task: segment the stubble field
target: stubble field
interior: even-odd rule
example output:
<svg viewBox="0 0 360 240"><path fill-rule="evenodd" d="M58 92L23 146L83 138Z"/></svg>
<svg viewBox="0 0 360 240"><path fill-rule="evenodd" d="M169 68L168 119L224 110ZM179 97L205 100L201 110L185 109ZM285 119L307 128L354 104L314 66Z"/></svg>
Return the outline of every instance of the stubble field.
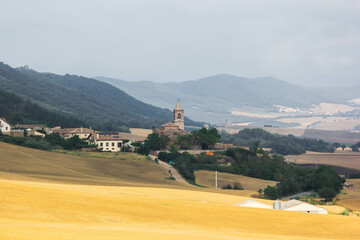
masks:
<svg viewBox="0 0 360 240"><path fill-rule="evenodd" d="M294 162L298 164L324 164L338 166L360 170L360 153L358 152L348 152L343 151L339 152L331 153L327 153L307 152L306 154L298 155L292 155L286 156L286 160L290 162Z"/></svg>
<svg viewBox="0 0 360 240"><path fill-rule="evenodd" d="M39 151L0 143L0 202L0 239L18 239L24 240L45 239L49 240L60 239L180 239L243 239L357 239L360 234L360 219L342 216L311 214L239 207L232 205L250 198L226 194L214 190L181 185L173 181L163 179L169 175L164 169L149 160L126 160L83 157Z"/></svg>

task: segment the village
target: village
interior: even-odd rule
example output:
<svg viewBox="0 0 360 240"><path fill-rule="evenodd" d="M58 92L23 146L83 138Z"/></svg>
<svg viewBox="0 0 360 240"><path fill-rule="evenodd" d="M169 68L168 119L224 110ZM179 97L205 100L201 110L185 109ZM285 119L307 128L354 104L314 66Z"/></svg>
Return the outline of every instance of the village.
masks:
<svg viewBox="0 0 360 240"><path fill-rule="evenodd" d="M76 136L81 140L88 144L89 147L83 148L81 150L88 151L121 152L125 146L127 150L134 151L136 147L131 144L136 143L144 143L144 142L150 134L156 134L161 137L165 138L167 142L166 146L168 149L172 143L173 145L178 137L188 134L189 132L185 130L184 115L184 111L178 99L178 101L173 111L173 121L161 125L160 128L145 129L137 128L129 128L129 132L105 132L94 130L96 129L82 127L74 128L64 128L60 126L56 126L51 128L42 124L11 124L4 118L0 118L0 129L2 134L10 136L23 138L28 137L43 138L47 135L53 134L57 134L62 138L66 140ZM216 143L213 148L218 150L233 147L233 144L224 144ZM196 145L189 149L194 153L198 153L202 146ZM204 128L209 129L209 125L205 124Z"/></svg>

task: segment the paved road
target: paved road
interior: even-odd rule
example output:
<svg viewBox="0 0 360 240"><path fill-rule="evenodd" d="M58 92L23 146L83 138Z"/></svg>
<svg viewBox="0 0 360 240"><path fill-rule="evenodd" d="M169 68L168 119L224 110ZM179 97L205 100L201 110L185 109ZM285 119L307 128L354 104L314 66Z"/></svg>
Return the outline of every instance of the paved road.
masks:
<svg viewBox="0 0 360 240"><path fill-rule="evenodd" d="M175 179L177 181L185 184L190 185L176 169L172 166L158 159L158 161L159 165L163 167L169 171ZM147 155L153 160L157 159L156 156L152 155Z"/></svg>
<svg viewBox="0 0 360 240"><path fill-rule="evenodd" d="M312 191L304 192L300 193L285 197L281 198L284 200L289 200L289 199L298 197L309 194L316 192L314 190L310 190Z"/></svg>

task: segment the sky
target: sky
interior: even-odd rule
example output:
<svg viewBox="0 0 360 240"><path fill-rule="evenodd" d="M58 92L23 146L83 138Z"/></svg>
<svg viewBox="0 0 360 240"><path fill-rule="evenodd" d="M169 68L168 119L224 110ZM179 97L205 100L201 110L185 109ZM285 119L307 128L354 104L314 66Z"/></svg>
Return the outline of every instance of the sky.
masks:
<svg viewBox="0 0 360 240"><path fill-rule="evenodd" d="M163 82L193 80L217 74L230 74L246 77L255 77L272 76L290 82L307 86L349 86L360 85L360 0L354 0L179 0L60 0L56 1L42 0L0 0L0 61L15 67L24 65L41 72L67 73L90 77L103 76L132 81L147 80Z"/></svg>

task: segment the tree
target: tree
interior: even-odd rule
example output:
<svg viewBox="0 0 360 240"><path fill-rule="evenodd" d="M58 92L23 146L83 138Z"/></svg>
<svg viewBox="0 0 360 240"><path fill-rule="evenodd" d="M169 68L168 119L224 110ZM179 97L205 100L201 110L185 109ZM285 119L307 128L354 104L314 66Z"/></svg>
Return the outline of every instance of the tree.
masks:
<svg viewBox="0 0 360 240"><path fill-rule="evenodd" d="M212 149L217 142L219 142L220 137L221 137L218 133L217 129L215 128L213 128L209 130L205 128L203 128L197 131L193 131L192 134L194 137L195 142L199 143L201 145L202 149Z"/></svg>
<svg viewBox="0 0 360 240"><path fill-rule="evenodd" d="M275 187L267 186L269 187L265 188L263 192L264 192L264 197L268 199L275 200L279 197L278 196L277 188Z"/></svg>
<svg viewBox="0 0 360 240"><path fill-rule="evenodd" d="M69 150L80 149L83 147L87 146L87 143L81 139L80 139L78 135L74 135L74 136L66 140L63 146L65 150Z"/></svg>
<svg viewBox="0 0 360 240"><path fill-rule="evenodd" d="M325 198L326 201L331 201L337 194L334 189L333 189L329 187L324 187L320 189L319 188L318 194L319 192L320 197Z"/></svg>
<svg viewBox="0 0 360 240"><path fill-rule="evenodd" d="M194 135L192 134L187 134L183 135L178 135L176 140L176 144L182 149L188 149L193 146L194 146Z"/></svg>
<svg viewBox="0 0 360 240"><path fill-rule="evenodd" d="M63 146L66 141L66 140L62 138L59 134L60 133L51 133L53 134L46 135L44 138L44 140L48 142L50 144L54 146L58 145L59 146Z"/></svg>

